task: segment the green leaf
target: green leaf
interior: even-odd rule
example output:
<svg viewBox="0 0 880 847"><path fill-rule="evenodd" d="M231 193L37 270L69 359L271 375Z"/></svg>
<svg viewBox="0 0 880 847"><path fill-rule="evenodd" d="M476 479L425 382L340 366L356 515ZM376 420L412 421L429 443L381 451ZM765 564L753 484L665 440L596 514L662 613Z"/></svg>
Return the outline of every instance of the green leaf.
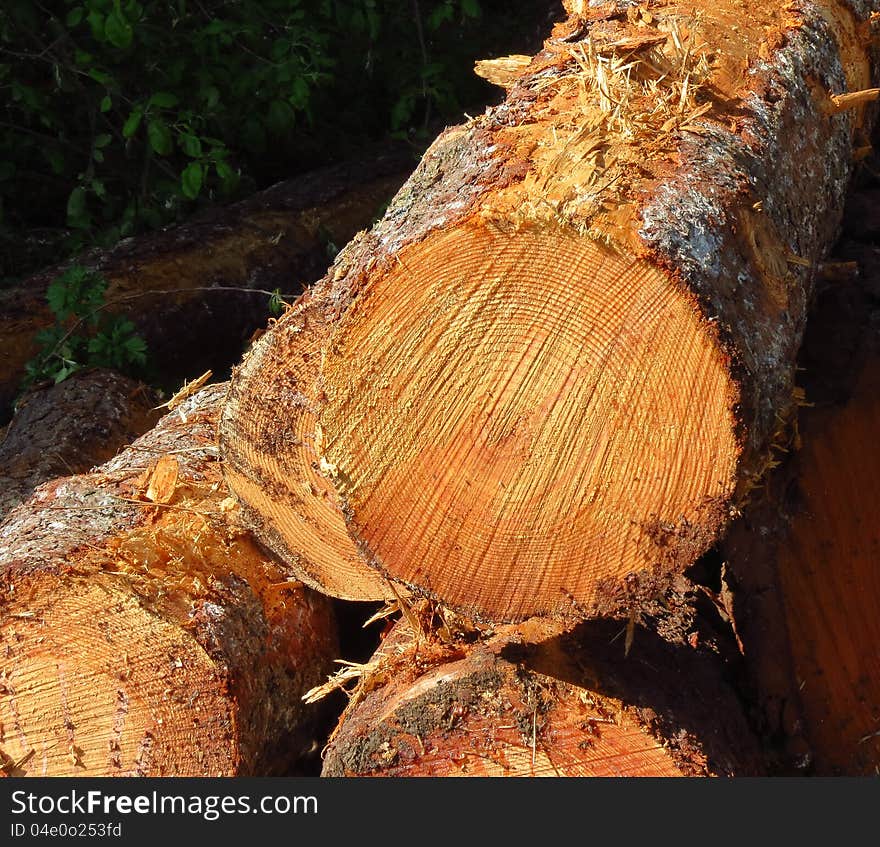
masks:
<svg viewBox="0 0 880 847"><path fill-rule="evenodd" d="M106 189L103 181L96 179L92 179L90 185L90 186L95 195L100 199L104 199L106 196Z"/></svg>
<svg viewBox="0 0 880 847"><path fill-rule="evenodd" d="M410 119L414 112L415 104L415 98L413 94L409 93L402 96L394 105L391 112L391 123L393 129L399 129Z"/></svg>
<svg viewBox="0 0 880 847"><path fill-rule="evenodd" d="M104 29L104 33L108 41L115 47L122 49L126 49L131 45L133 38L133 31L131 26L119 9L114 9L106 18Z"/></svg>
<svg viewBox="0 0 880 847"><path fill-rule="evenodd" d="M54 384L58 384L66 379L81 367L75 362L67 362L55 373L54 380Z"/></svg>
<svg viewBox="0 0 880 847"><path fill-rule="evenodd" d="M238 173L225 161L222 160L215 163L215 169L219 178L221 179L224 191L231 193L238 185L240 177Z"/></svg>
<svg viewBox="0 0 880 847"><path fill-rule="evenodd" d="M464 16L471 18L478 18L481 14L481 9L478 0L461 0L461 9Z"/></svg>
<svg viewBox="0 0 880 847"><path fill-rule="evenodd" d="M273 100L270 105L268 116L268 124L271 130L279 135L283 134L292 128L295 123L295 115L290 105L284 101L278 100Z"/></svg>
<svg viewBox="0 0 880 847"><path fill-rule="evenodd" d="M145 365L146 361L147 345L143 338L137 335L131 335L124 343L125 356L132 364Z"/></svg>
<svg viewBox="0 0 880 847"><path fill-rule="evenodd" d="M224 181L228 181L234 179L236 175L232 167L226 161L218 161L215 165L215 169L219 178Z"/></svg>
<svg viewBox="0 0 880 847"><path fill-rule="evenodd" d="M184 133L179 136L182 148L186 155L195 158L202 156L202 145L200 139L196 136L190 133Z"/></svg>
<svg viewBox="0 0 880 847"><path fill-rule="evenodd" d="M148 107L155 106L162 108L172 108L179 104L179 98L171 92L157 92L151 96L148 102Z"/></svg>
<svg viewBox="0 0 880 847"><path fill-rule="evenodd" d="M112 101L111 96L107 95L101 100L100 107L100 112L104 113L108 112L112 107Z"/></svg>
<svg viewBox="0 0 880 847"><path fill-rule="evenodd" d="M77 7L68 12L65 21L67 27L72 28L77 27L84 17L84 11L83 7Z"/></svg>
<svg viewBox="0 0 880 847"><path fill-rule="evenodd" d="M310 89L307 81L302 77L296 77L291 84L291 94L289 99L292 106L297 109L303 109L308 105Z"/></svg>
<svg viewBox="0 0 880 847"><path fill-rule="evenodd" d="M109 86L112 84L113 80L111 76L105 72L97 68L89 68L88 75L102 86Z"/></svg>
<svg viewBox="0 0 880 847"><path fill-rule="evenodd" d="M87 210L86 193L82 187L77 187L71 193L68 198L67 207L67 221L69 226L76 228L87 228L90 224L90 217Z"/></svg>
<svg viewBox="0 0 880 847"><path fill-rule="evenodd" d="M204 171L202 165L197 162L191 162L184 170L181 175L181 187L184 194L187 198L193 200L197 198L201 190L203 181Z"/></svg>
<svg viewBox="0 0 880 847"><path fill-rule="evenodd" d="M220 102L220 92L215 86L209 85L202 90L201 95L204 98L207 109L212 109Z"/></svg>
<svg viewBox="0 0 880 847"><path fill-rule="evenodd" d="M92 157L95 162L99 163L103 163L105 159L104 154L100 149L94 149L92 152Z"/></svg>
<svg viewBox="0 0 880 847"><path fill-rule="evenodd" d="M444 23L452 20L454 13L452 3L448 0L432 11L428 19L428 23L429 29L434 30L438 29Z"/></svg>
<svg viewBox="0 0 880 847"><path fill-rule="evenodd" d="M112 140L112 135L104 133L96 136L93 143L95 147L99 148L103 148L107 146Z"/></svg>
<svg viewBox="0 0 880 847"><path fill-rule="evenodd" d="M99 42L104 43L107 39L105 32L105 16L100 12L93 9L88 13L87 20L91 28L93 37Z"/></svg>
<svg viewBox="0 0 880 847"><path fill-rule="evenodd" d="M168 126L157 117L148 121L147 132L150 145L157 154L165 156L170 154L173 149L173 142L171 132Z"/></svg>
<svg viewBox="0 0 880 847"><path fill-rule="evenodd" d="M60 279L56 279L49 286L47 290L46 296L49 307L58 320L64 320L71 314L67 308L67 288L64 282ZM38 334L36 340L41 346L45 346L52 340L48 335L48 331L44 331Z"/></svg>
<svg viewBox="0 0 880 847"><path fill-rule="evenodd" d="M125 138L130 138L137 132L143 117L144 112L142 107L138 106L130 113L123 127L122 131Z"/></svg>

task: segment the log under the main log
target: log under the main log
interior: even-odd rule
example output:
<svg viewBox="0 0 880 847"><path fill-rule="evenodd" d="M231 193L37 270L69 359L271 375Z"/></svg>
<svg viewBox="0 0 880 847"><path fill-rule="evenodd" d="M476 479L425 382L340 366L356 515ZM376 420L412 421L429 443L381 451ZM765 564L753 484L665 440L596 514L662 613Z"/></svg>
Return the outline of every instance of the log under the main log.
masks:
<svg viewBox="0 0 880 847"><path fill-rule="evenodd" d="M623 634L627 622L609 620L589 621L571 630L539 618L465 640L452 637L446 642L414 635L407 620L397 624L370 662L361 668L363 675L324 753L324 776L754 776L763 771L757 744L734 693L722 677L719 657L638 627L630 655ZM454 626L444 628L448 638Z"/></svg>
<svg viewBox="0 0 880 847"><path fill-rule="evenodd" d="M710 546L766 467L768 452L793 407L794 364L816 269L836 233L855 146L861 146L872 112L862 101L845 111L834 95L868 88L872 81L869 4L834 2L718 3L566 4L569 13L537 56L506 76L507 99L484 115L441 134L377 226L348 244L324 279L259 341L233 378L220 426L228 477L257 533L309 581L336 595L361 598L384 596L389 579L479 619L515 620L542 613L611 613L654 593Z"/></svg>

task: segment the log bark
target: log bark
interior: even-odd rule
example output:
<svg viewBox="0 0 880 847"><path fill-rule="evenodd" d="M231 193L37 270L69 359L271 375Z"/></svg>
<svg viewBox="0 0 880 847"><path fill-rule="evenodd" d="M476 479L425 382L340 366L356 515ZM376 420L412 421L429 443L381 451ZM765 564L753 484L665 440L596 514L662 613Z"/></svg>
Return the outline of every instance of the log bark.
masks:
<svg viewBox="0 0 880 847"><path fill-rule="evenodd" d="M266 323L268 298L247 289L278 290L293 297L324 273L331 258L358 230L370 224L413 168L411 152L387 147L360 159L317 171L277 185L236 204L213 209L183 225L123 241L109 250L96 250L75 261L100 272L108 279L107 300L115 304L111 311L127 315L147 342L151 364L160 380L175 385L210 368L220 374L239 358L251 335ZM34 335L53 321L45 300L46 287L66 266L45 269L16 287L0 291L0 419L7 415L20 388L25 363L37 353Z"/></svg>
<svg viewBox="0 0 880 847"><path fill-rule="evenodd" d="M14 510L0 527L0 745L3 771L11 775L223 775L294 773L313 743L312 732L320 711L301 703L302 694L325 676L339 650L330 602L288 577L289 573L229 521L234 505L222 484L215 437L217 409L226 386L215 384L189 399L126 450L90 474L65 478L40 486L30 501Z"/></svg>
<svg viewBox="0 0 880 847"><path fill-rule="evenodd" d="M0 520L14 507L25 501L39 484L57 477L83 473L109 459L158 420L155 397L146 386L108 370L96 369L77 372L60 384L33 390L19 401L16 415L5 430L0 445Z"/></svg>
<svg viewBox="0 0 880 847"><path fill-rule="evenodd" d="M441 134L375 228L350 242L326 276L260 340L234 376L220 425L228 478L259 536L312 583L340 596L381 596L385 577L477 619L514 622L535 614L610 614L654 593L708 549L765 471L772 444L794 409L793 373L817 265L831 245L839 223L854 147L862 147L874 111L862 101L834 98L872 85L870 4L837 2L719 3L566 4L569 15L532 61L505 64L506 101L482 116Z"/></svg>
<svg viewBox="0 0 880 847"><path fill-rule="evenodd" d="M757 743L745 720L740 704L720 674L718 657L637 627L627 656L626 621L593 620L571 628L536 618L522 624L503 626L469 641L417 639L406 620L396 625L368 666L326 750L322 776L660 776L756 775L763 771Z"/></svg>
<svg viewBox="0 0 880 847"><path fill-rule="evenodd" d="M800 360L808 404L798 412L798 435L776 459L778 464L731 529L722 546L736 623L744 651L756 724L777 752L779 770L825 775L875 775L880 767L880 726L876 706L880 699L877 611L880 601L877 561L880 539L876 510L880 461L876 435L880 421L880 348L877 267L862 262L863 277L830 284L822 293L811 316ZM849 241L836 251L841 258L863 254L869 245Z"/></svg>

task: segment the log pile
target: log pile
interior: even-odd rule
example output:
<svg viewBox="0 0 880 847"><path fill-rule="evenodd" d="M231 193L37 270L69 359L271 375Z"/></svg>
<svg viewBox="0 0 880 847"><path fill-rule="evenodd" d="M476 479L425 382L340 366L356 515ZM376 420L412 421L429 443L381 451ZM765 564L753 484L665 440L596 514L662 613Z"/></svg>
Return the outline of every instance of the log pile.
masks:
<svg viewBox="0 0 880 847"><path fill-rule="evenodd" d="M807 409L797 368L809 309L832 286L853 284L841 262L823 266L837 234L853 165L865 156L874 119L874 5L860 2L590 4L566 0L566 14L537 56L481 62L478 71L507 90L503 103L440 135L375 227L354 237L323 277L256 341L227 386L193 397L142 440L92 474L46 484L0 526L4 613L0 628L14 672L4 671L1 741L47 772L257 773L289 766L272 758L280 737L311 732L324 751L323 775L750 775L766 773L874 773L880 766L880 728L876 718L877 523L873 515L880 360L866 319L845 368L854 378L832 407ZM372 656L326 677L336 637L329 598L385 603L375 617L398 615ZM162 711L163 735L151 706L133 707L135 689L152 703L197 691L213 719L197 727L189 703ZM322 697L341 688L351 698L329 739L308 726ZM94 675L103 693L74 721L67 713ZM99 660L74 660L100 642Z"/></svg>

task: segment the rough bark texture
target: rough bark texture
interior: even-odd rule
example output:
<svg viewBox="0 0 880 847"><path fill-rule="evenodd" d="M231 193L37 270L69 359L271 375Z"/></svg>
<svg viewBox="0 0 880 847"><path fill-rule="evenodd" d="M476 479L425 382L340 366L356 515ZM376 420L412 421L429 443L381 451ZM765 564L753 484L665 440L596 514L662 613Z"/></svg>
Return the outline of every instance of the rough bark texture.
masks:
<svg viewBox="0 0 880 847"><path fill-rule="evenodd" d="M877 437L880 416L880 276L874 255L880 234L876 219L864 214L864 191L854 195L848 209L847 238L835 251L837 261L859 261L861 275L827 283L812 310L800 359L801 379L809 404L799 411L797 433L776 458L778 465L732 527L723 545L727 581L734 597L733 611L744 654L757 726L777 755L776 768L825 775L875 775L880 767L878 704L878 608L880 601L877 561L880 541L876 511L880 460Z"/></svg>
<svg viewBox="0 0 880 847"><path fill-rule="evenodd" d="M201 290L222 287L274 290L293 296L324 273L335 252L360 229L370 224L413 168L410 151L385 148L369 157L318 171L277 185L233 206L214 209L183 225L121 242L114 248L79 257L76 262L98 270L108 279L107 301L121 301L112 310L129 316L148 344L151 363L163 381L174 384L210 368L219 374L238 359L250 335L266 323L267 296L242 292ZM63 270L64 266L40 272L17 287L0 291L0 420L8 414L22 380L24 364L36 353L35 334L53 321L44 299L48 284Z"/></svg>
<svg viewBox="0 0 880 847"><path fill-rule="evenodd" d="M301 695L325 676L339 649L330 602L289 578L287 572L228 520L235 506L222 485L215 436L217 408L226 386L216 384L190 398L134 444L91 474L60 479L39 487L31 500L14 510L0 527L0 745L3 771L15 775L223 775L289 773L312 746L317 709L303 704Z"/></svg>
<svg viewBox="0 0 880 847"><path fill-rule="evenodd" d="M33 390L19 401L16 415L4 431L0 445L0 520L14 507L25 501L39 484L57 477L83 473L109 459L158 420L155 397L146 386L108 370L97 369L78 372L60 384Z"/></svg>
<svg viewBox="0 0 880 847"><path fill-rule="evenodd" d="M767 467L772 445L794 409L794 365L817 268L837 233L855 146L864 146L873 108L840 109L834 95L872 85L870 3L808 2L762 4L725 0L716 3L566 4L569 14L535 58L504 65L507 100L484 115L441 134L377 225L348 244L325 277L256 346L233 379L220 428L231 481L257 534L283 558L301 555L302 521L326 528L322 560L304 563L308 578L336 594L342 569L363 595L380 596L367 568L477 618L515 621L536 613L611 613L626 606L634 577L648 597L711 546ZM530 462L547 474L547 452L533 433L559 412L558 471L538 493L529 489ZM541 371L551 373L545 395L509 398ZM517 503L506 471L516 467L525 496ZM528 522L545 504L562 524ZM569 467L585 475L590 485L565 481ZM311 493L291 493L290 469ZM609 372L622 388L602 387ZM495 332L495 348L477 345ZM352 551L363 558L361 581ZM337 530L344 520L353 545ZM291 438L277 437L280 421Z"/></svg>
<svg viewBox="0 0 880 847"><path fill-rule="evenodd" d="M626 776L755 775L763 772L757 743L746 723L739 702L721 675L719 657L671 637L636 626L628 653L627 621L590 621L572 630L537 619L445 642L416 639L406 621L396 625L370 664L325 752L323 776ZM696 629L689 636L696 643Z"/></svg>

